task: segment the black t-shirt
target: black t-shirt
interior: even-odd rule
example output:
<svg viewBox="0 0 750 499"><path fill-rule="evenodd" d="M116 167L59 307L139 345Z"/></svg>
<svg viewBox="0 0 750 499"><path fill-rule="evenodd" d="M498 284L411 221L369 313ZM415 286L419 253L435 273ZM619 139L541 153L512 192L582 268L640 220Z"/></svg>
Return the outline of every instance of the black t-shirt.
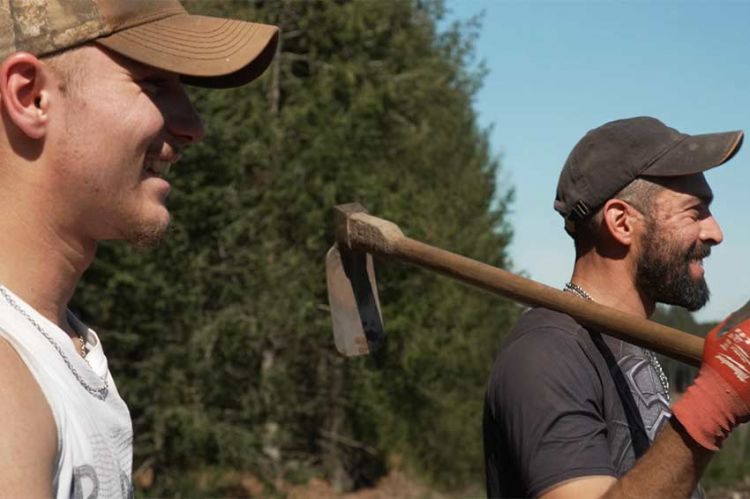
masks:
<svg viewBox="0 0 750 499"><path fill-rule="evenodd" d="M594 475L621 476L633 466L635 458L627 416L606 361L593 342L589 333L568 315L537 307L525 313L505 342L494 363L487 390L484 415L484 441L488 496L493 497L535 497L556 484L571 478ZM650 440L670 417L668 398L646 353L640 348L608 336L602 335L622 372Z"/></svg>

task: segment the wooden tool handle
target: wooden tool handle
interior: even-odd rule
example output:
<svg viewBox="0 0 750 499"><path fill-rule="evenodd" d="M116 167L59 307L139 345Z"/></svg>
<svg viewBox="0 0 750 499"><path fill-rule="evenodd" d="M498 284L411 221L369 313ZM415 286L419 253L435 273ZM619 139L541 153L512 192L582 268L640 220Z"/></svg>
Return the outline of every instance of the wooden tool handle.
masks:
<svg viewBox="0 0 750 499"><path fill-rule="evenodd" d="M612 336L663 354L694 366L700 366L703 347L702 338L602 305L581 299L570 294L492 266L406 237L397 226L391 222L363 213L348 213L346 229L338 234L339 241L354 249L371 253L379 256L407 262L439 273L498 295L532 306L540 306L566 313L584 325L602 329Z"/></svg>

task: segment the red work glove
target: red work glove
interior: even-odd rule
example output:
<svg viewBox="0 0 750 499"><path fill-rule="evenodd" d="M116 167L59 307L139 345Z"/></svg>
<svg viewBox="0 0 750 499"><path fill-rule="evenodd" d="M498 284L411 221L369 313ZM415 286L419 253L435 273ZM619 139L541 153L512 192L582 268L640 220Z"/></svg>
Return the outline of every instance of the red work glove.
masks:
<svg viewBox="0 0 750 499"><path fill-rule="evenodd" d="M707 335L704 347L701 368L697 377L678 402L673 405L674 414L693 439L702 446L710 450L718 450L722 442L736 425L750 420L750 301L745 306L731 315Z"/></svg>

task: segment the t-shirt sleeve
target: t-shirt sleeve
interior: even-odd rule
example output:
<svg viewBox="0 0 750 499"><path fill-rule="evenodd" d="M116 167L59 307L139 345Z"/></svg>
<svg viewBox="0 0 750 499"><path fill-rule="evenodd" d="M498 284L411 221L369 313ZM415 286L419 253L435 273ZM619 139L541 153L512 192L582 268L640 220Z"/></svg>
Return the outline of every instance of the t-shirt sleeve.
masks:
<svg viewBox="0 0 750 499"><path fill-rule="evenodd" d="M505 441L504 450L511 454L503 457L504 463L511 463L529 495L536 496L561 481L577 477L595 475L617 475L611 461L607 438L607 427L602 408L602 384L597 370L584 349L580 339L570 332L548 327L529 331L501 352L494 365L488 389L487 400L496 434Z"/></svg>

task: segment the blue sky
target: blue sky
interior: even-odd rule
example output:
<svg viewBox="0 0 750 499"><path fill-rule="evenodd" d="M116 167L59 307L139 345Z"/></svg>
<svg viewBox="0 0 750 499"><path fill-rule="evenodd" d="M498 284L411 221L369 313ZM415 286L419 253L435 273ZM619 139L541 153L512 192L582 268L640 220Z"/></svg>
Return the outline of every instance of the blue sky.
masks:
<svg viewBox="0 0 750 499"><path fill-rule="evenodd" d="M558 288L569 278L573 261L572 243L562 230L562 220L552 208L558 174L571 148L586 131L612 119L650 114L681 131L694 134L750 128L750 2L710 1L547 1L445 0L452 19L465 19L482 12L483 25L476 49L490 71L475 102L482 126L492 125L491 141L494 152L501 157L500 185L513 186L517 192L511 221L516 234L510 251L516 271ZM750 187L750 139L732 161L706 174L716 196L712 209L724 231L725 239L705 262L707 279L712 290L712 301L696 315L699 320L720 319L750 299L750 226L747 222Z"/></svg>

